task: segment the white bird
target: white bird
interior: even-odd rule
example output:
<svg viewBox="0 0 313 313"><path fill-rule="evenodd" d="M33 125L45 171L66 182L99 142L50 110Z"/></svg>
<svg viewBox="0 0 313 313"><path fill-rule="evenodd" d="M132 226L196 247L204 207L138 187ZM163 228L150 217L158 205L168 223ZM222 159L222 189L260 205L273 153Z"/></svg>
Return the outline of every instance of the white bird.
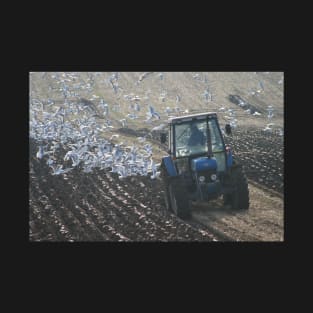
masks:
<svg viewBox="0 0 313 313"><path fill-rule="evenodd" d="M127 120L126 119L123 119L119 120L121 123L123 128L125 128L127 125Z"/></svg>
<svg viewBox="0 0 313 313"><path fill-rule="evenodd" d="M266 132L271 132L273 129L268 125L262 130Z"/></svg>
<svg viewBox="0 0 313 313"><path fill-rule="evenodd" d="M169 107L165 107L167 108L163 111L166 112L168 114L172 112L172 109Z"/></svg>
<svg viewBox="0 0 313 313"><path fill-rule="evenodd" d="M149 110L146 114L147 116L147 120L149 120L154 117L155 118L160 119L160 116L158 112L156 112L154 108L150 105L149 106Z"/></svg>
<svg viewBox="0 0 313 313"><path fill-rule="evenodd" d="M237 126L237 120L232 120L230 121L230 125L232 128L236 128Z"/></svg>
<svg viewBox="0 0 313 313"><path fill-rule="evenodd" d="M158 131L163 129L166 125L164 124L160 124L160 125L155 127L150 130L152 131Z"/></svg>
<svg viewBox="0 0 313 313"><path fill-rule="evenodd" d="M159 164L155 164L152 158L151 157L151 161L150 166L152 171L152 175L150 177L151 179L155 179L159 177L160 175L160 171L157 171L158 167L161 165Z"/></svg>
<svg viewBox="0 0 313 313"><path fill-rule="evenodd" d="M74 167L78 165L81 161L79 158L80 156L76 153L72 151L68 151L70 152L67 152L64 158L64 161L66 161L70 159L71 159L72 163L73 168Z"/></svg>
<svg viewBox="0 0 313 313"><path fill-rule="evenodd" d="M83 172L87 173L91 173L92 171L92 165L87 165L89 166L85 166L83 169Z"/></svg>
<svg viewBox="0 0 313 313"><path fill-rule="evenodd" d="M46 164L50 166L50 165L54 164L54 160L49 158L46 163Z"/></svg>
<svg viewBox="0 0 313 313"><path fill-rule="evenodd" d="M259 81L259 85L262 91L263 90L264 92L264 86L262 82L263 81Z"/></svg>
<svg viewBox="0 0 313 313"><path fill-rule="evenodd" d="M260 116L262 114L256 111L251 115L256 116Z"/></svg>
<svg viewBox="0 0 313 313"><path fill-rule="evenodd" d="M48 167L50 167L54 170L53 171L52 175L57 175L66 173L73 169L73 168L62 169L63 165L56 165L52 164Z"/></svg>
<svg viewBox="0 0 313 313"><path fill-rule="evenodd" d="M149 155L153 154L152 153L152 146L149 144L147 144L143 146L143 148L148 154Z"/></svg>
<svg viewBox="0 0 313 313"><path fill-rule="evenodd" d="M126 167L122 165L121 164L118 168L117 173L119 174L118 178L121 180L128 176L127 174Z"/></svg>
<svg viewBox="0 0 313 313"><path fill-rule="evenodd" d="M209 97L211 100L211 95L209 91L207 90L205 90L203 94L207 102L209 101Z"/></svg>
<svg viewBox="0 0 313 313"><path fill-rule="evenodd" d="M134 106L134 110L136 111L140 111L140 105L137 103L135 103Z"/></svg>
<svg viewBox="0 0 313 313"><path fill-rule="evenodd" d="M143 142L147 139L144 137L137 137L137 140L142 143Z"/></svg>
<svg viewBox="0 0 313 313"><path fill-rule="evenodd" d="M240 99L239 100L239 106L244 106L245 104L245 102Z"/></svg>
<svg viewBox="0 0 313 313"><path fill-rule="evenodd" d="M128 116L127 117L131 119L137 119L138 117L136 114L130 113L126 115Z"/></svg>
<svg viewBox="0 0 313 313"><path fill-rule="evenodd" d="M49 152L45 152L44 150L44 146L39 146L39 149L37 153L36 152L36 156L38 159L42 159L45 155L49 154Z"/></svg>

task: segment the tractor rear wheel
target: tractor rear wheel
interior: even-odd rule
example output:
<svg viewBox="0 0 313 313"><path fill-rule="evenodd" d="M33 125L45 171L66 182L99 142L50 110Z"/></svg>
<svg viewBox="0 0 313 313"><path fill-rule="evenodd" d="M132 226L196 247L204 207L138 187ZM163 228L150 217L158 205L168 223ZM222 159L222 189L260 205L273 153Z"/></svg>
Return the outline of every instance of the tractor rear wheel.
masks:
<svg viewBox="0 0 313 313"><path fill-rule="evenodd" d="M169 192L169 187L167 185L162 189L164 189L163 194L164 194L164 198L165 206L167 210L168 211L172 212L171 201L170 195Z"/></svg>
<svg viewBox="0 0 313 313"><path fill-rule="evenodd" d="M238 166L233 169L231 175L232 186L235 190L230 194L228 194L224 196L224 203L226 204L230 204L232 209L235 210L248 210L249 208L249 192L247 180L246 176L242 168Z"/></svg>
<svg viewBox="0 0 313 313"><path fill-rule="evenodd" d="M168 194L170 202L170 211L179 217L183 219L187 219L191 217L190 206L190 200L189 200L186 188L180 184L175 183L175 184L171 183L168 187Z"/></svg>

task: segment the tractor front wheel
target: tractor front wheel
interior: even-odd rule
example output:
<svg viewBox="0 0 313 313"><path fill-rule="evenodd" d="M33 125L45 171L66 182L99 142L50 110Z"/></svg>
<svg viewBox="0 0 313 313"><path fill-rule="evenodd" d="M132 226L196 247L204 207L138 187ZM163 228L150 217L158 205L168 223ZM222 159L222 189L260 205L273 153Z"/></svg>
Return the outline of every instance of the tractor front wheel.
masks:
<svg viewBox="0 0 313 313"><path fill-rule="evenodd" d="M170 202L170 209L174 214L183 219L187 219L191 217L190 206L190 200L189 200L186 188L180 184L176 184L174 185L173 183L169 185L168 190L168 194Z"/></svg>

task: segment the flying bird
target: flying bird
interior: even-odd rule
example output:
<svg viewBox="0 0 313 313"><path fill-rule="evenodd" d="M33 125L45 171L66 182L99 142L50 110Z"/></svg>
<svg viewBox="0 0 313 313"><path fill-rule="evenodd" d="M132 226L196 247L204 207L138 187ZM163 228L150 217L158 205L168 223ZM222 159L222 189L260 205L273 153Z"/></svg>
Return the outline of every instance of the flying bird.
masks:
<svg viewBox="0 0 313 313"><path fill-rule="evenodd" d="M160 116L158 112L156 112L154 108L150 105L149 104L149 109L147 113L146 112L147 118L147 120L149 120L153 118L160 119Z"/></svg>

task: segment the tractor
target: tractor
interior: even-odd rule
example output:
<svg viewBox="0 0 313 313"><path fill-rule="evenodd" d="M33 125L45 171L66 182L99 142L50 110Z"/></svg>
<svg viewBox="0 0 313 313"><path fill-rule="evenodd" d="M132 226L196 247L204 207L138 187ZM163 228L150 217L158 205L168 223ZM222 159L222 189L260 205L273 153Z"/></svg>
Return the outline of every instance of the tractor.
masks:
<svg viewBox="0 0 313 313"><path fill-rule="evenodd" d="M230 147L225 145L223 135L218 121L217 114L213 112L202 113L169 118L168 123L168 135L161 132L160 139L163 144L168 140L168 155L162 158L160 166L160 178L162 182L166 207L171 212L183 219L187 219L191 217L191 206L192 202L201 203L207 203L211 200L217 199L222 196L224 203L234 210L247 210L249 207L249 192L247 179L242 166L233 157ZM230 135L232 130L229 124L225 124L225 134Z"/></svg>

